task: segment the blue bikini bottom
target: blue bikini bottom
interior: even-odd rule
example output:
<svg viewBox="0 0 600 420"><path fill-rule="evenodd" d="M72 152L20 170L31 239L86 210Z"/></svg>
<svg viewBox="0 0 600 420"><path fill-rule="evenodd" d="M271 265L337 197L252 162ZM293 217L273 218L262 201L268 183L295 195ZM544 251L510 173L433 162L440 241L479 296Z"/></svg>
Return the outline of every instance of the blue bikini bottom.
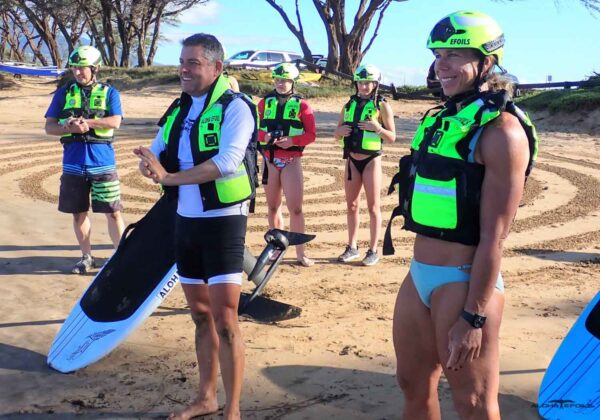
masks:
<svg viewBox="0 0 600 420"><path fill-rule="evenodd" d="M467 264L459 266L440 266L425 264L412 259L410 267L410 273L417 291L423 303L429 308L432 292L439 287L448 283L459 282L469 282L470 276L471 264ZM504 282L501 274L499 272L495 288L504 293Z"/></svg>

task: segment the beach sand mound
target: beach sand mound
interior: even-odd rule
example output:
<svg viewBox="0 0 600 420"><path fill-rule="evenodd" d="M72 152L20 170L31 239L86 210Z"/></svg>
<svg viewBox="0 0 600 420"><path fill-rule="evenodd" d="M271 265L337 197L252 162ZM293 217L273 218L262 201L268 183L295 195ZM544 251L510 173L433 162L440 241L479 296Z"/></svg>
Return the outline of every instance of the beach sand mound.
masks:
<svg viewBox="0 0 600 420"><path fill-rule="evenodd" d="M571 113L563 112L552 113L545 111L532 113L532 118L537 127L542 130L558 132L576 133L587 134L596 137L600 136L600 109L594 110L584 110Z"/></svg>
<svg viewBox="0 0 600 420"><path fill-rule="evenodd" d="M14 80L14 78L9 75L1 73L0 74L0 89L8 89L13 88L17 85Z"/></svg>

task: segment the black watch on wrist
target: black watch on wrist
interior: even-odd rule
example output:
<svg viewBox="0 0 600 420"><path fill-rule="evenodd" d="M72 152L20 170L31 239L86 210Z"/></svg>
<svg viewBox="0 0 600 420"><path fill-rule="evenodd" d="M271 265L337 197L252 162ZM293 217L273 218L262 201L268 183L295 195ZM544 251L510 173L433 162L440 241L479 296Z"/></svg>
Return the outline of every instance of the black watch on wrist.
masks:
<svg viewBox="0 0 600 420"><path fill-rule="evenodd" d="M473 314L464 310L463 309L462 315L461 313L462 318L468 322L473 328L482 328L484 325L487 318L487 317L480 315L479 315L475 313Z"/></svg>

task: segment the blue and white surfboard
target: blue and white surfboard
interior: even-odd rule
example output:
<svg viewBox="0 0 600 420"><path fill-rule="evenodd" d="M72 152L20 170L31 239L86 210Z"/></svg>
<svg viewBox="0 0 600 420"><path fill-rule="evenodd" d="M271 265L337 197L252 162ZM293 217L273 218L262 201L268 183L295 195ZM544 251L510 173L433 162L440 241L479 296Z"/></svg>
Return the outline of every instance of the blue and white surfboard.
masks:
<svg viewBox="0 0 600 420"><path fill-rule="evenodd" d="M538 400L538 412L544 419L557 420L600 419L600 291L587 307L570 330L555 354L544 376L540 389Z"/></svg>
<svg viewBox="0 0 600 420"><path fill-rule="evenodd" d="M16 75L41 76L50 76L57 77L61 75L67 71L67 69L59 69L55 66L36 67L34 66L26 65L22 63L14 63L0 62L0 72L7 72Z"/></svg>
<svg viewBox="0 0 600 420"><path fill-rule="evenodd" d="M97 361L112 351L134 331L163 301L178 282L178 276L174 265L156 285L150 294L136 305L120 316L117 311L113 311L114 317L110 316L110 311L105 308L96 308L88 303L93 292L93 283L75 306L55 338L49 352L47 361L50 367L64 373L72 372L87 366ZM102 301L98 304L103 305Z"/></svg>
<svg viewBox="0 0 600 420"><path fill-rule="evenodd" d="M139 222L129 225L117 250L98 273L76 304L55 338L49 351L47 362L49 366L61 372L72 372L89 365L106 355L116 347L158 307L178 282L173 245L167 238L173 238L175 214L175 206L162 197Z"/></svg>

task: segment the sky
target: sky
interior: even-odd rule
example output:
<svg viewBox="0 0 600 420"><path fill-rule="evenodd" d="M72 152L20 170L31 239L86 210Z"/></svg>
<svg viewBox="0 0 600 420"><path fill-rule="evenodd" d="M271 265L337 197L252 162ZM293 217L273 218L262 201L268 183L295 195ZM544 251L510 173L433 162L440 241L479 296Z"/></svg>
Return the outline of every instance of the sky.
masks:
<svg viewBox="0 0 600 420"><path fill-rule="evenodd" d="M405 2L393 2L385 13L378 36L363 60L380 68L384 76L384 82L399 85L424 85L428 68L433 60L432 54L425 46L428 35L435 23L448 14L458 10L479 10L492 16L502 28L506 37L504 67L519 78L520 83L544 83L549 75L555 82L581 80L600 70L600 14L593 15L577 0L410 0ZM266 49L283 50L301 53L300 45L276 11L264 0L212 0L205 5L199 5L183 13L178 26L164 25L162 30L165 40L160 43L155 60L157 64L178 65L181 39L198 32L212 33L220 40L229 56L246 49ZM323 25L311 0L300 0L300 9L306 38L313 54L327 54L327 39ZM347 0L346 12L349 29L359 0ZM294 0L278 0L291 18L295 17ZM370 37L370 31L365 38L364 47ZM374 18L371 30L376 26Z"/></svg>

